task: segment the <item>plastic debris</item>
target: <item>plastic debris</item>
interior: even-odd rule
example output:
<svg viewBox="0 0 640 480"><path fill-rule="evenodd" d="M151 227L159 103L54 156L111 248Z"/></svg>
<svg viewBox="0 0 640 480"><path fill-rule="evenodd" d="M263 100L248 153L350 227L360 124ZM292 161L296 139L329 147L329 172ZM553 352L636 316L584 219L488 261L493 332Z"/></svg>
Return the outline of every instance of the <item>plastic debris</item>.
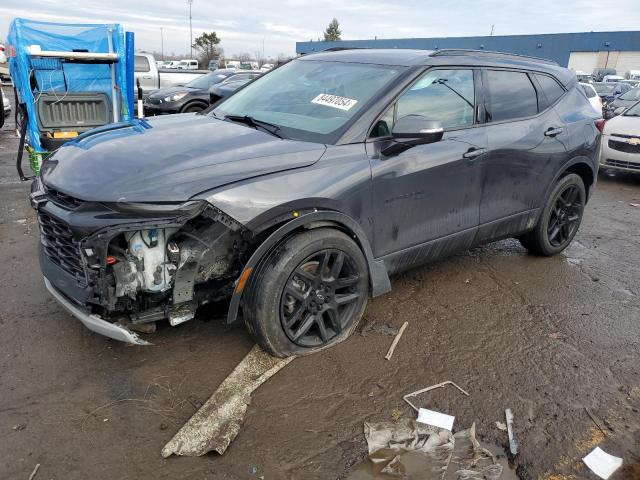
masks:
<svg viewBox="0 0 640 480"><path fill-rule="evenodd" d="M393 341L389 349L387 354L385 355L385 359L390 360L399 341L404 332L408 325L408 322L404 322Z"/></svg>
<svg viewBox="0 0 640 480"><path fill-rule="evenodd" d="M447 430L451 431L456 417L450 415L435 411L422 408L419 408L417 422L426 424L430 425Z"/></svg>
<svg viewBox="0 0 640 480"><path fill-rule="evenodd" d="M513 430L513 414L511 409L506 409L505 412L507 429L509 442L510 451L513 456L517 455L519 447L514 435Z"/></svg>
<svg viewBox="0 0 640 480"><path fill-rule="evenodd" d="M419 411L419 408L409 401L409 398L413 397L432 390L443 387L447 385L453 385L463 394L469 397L469 393L460 387L452 381L445 381L407 394L402 399L411 406L414 410Z"/></svg>
<svg viewBox="0 0 640 480"><path fill-rule="evenodd" d="M623 462L622 458L616 457L605 452L597 446L596 448L583 458L583 462L598 476L603 479L606 480L621 466Z"/></svg>
<svg viewBox="0 0 640 480"><path fill-rule="evenodd" d="M252 349L241 361L207 401L175 435L162 449L162 456L166 458L173 454L187 456L199 456L213 450L222 455L238 433L250 400L251 393L296 357L280 358L273 357L256 346Z"/></svg>
<svg viewBox="0 0 640 480"><path fill-rule="evenodd" d="M449 431L422 424L412 420L404 419L397 423L364 423L364 431L368 448L368 457L364 462L356 466L346 478L350 480L365 480L399 478L406 480L432 480L436 479L457 480L496 480L501 477L504 466L498 463L494 455L477 441L475 426L452 435Z"/></svg>
<svg viewBox="0 0 640 480"><path fill-rule="evenodd" d="M502 431L506 431L507 429L507 428L506 424L498 421L495 422L496 428L497 428Z"/></svg>

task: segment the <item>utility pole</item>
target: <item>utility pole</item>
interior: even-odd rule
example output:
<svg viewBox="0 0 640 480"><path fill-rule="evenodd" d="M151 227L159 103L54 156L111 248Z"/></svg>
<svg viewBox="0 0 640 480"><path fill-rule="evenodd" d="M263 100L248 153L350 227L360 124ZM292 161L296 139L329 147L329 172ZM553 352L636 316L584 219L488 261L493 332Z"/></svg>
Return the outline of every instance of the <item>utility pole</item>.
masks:
<svg viewBox="0 0 640 480"><path fill-rule="evenodd" d="M493 36L494 28L494 24L492 24L491 29L490 36Z"/></svg>
<svg viewBox="0 0 640 480"><path fill-rule="evenodd" d="M193 0L186 0L189 5L189 16L190 36L190 58L193 58L193 43L192 22L192 6Z"/></svg>
<svg viewBox="0 0 640 480"><path fill-rule="evenodd" d="M163 33L163 27L160 27L161 39L161 58L163 62L164 60L164 50Z"/></svg>

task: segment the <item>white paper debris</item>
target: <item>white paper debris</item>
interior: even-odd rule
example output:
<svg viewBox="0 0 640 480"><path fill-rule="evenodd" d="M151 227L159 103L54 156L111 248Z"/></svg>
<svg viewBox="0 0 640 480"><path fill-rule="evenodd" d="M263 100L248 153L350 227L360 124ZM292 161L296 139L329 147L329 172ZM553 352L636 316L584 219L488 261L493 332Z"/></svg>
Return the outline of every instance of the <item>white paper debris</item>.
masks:
<svg viewBox="0 0 640 480"><path fill-rule="evenodd" d="M339 109L346 111L350 110L357 102L357 100L330 94L320 94L310 101L312 103L317 104Z"/></svg>
<svg viewBox="0 0 640 480"><path fill-rule="evenodd" d="M454 423L455 417L449 415L434 411L422 408L419 408L417 422L426 424L445 429L451 431Z"/></svg>
<svg viewBox="0 0 640 480"><path fill-rule="evenodd" d="M583 458L584 463L599 477L605 480L609 478L623 463L622 459L609 454L605 452L598 447L596 447L593 451Z"/></svg>

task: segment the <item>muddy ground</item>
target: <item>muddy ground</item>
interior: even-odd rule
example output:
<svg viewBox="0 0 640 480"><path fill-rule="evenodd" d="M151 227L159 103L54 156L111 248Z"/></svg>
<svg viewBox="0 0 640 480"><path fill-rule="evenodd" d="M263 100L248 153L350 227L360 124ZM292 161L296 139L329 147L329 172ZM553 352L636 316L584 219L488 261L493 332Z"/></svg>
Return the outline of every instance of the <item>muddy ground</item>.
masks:
<svg viewBox="0 0 640 480"><path fill-rule="evenodd" d="M360 332L333 349L292 362L255 393L242 431L223 457L214 453L200 458L161 458L160 449L207 398L253 345L241 325L225 328L218 312L204 312L197 320L175 328L164 327L153 337L154 347L132 347L92 334L66 313L45 291L36 256L39 227L27 201L28 184L17 181L14 166L17 141L11 137L11 124L0 135L0 479L28 478L36 464L41 464L36 480L165 478L178 479L329 479L342 477L367 454L362 422L390 420L394 408L411 417L414 413L402 400L403 394L450 379L471 393L468 398L449 388L419 398L420 405L456 415L456 430L475 424L482 441L505 446L506 433L496 428L495 421L504 421L504 408L511 407L515 416L515 432L522 448L514 464L519 478L596 478L579 460L596 445L624 459L626 468L611 478L637 478L640 449L640 208L629 205L640 202L640 175L601 176L575 242L564 254L553 258L533 258L516 241L504 241L473 250L393 278L393 292L369 302ZM405 320L410 323L390 362L383 358L393 338L385 333L387 325L398 328Z"/></svg>

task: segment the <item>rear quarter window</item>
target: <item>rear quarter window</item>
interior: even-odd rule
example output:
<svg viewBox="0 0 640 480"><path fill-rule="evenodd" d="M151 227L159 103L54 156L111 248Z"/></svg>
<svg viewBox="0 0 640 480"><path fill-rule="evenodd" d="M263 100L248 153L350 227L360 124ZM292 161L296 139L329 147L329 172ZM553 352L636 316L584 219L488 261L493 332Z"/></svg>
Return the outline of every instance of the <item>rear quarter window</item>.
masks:
<svg viewBox="0 0 640 480"><path fill-rule="evenodd" d="M555 79L546 75L534 74L535 77L542 90L543 95L539 95L539 110L543 111L558 100L565 92ZM589 96L588 92L586 96Z"/></svg>

